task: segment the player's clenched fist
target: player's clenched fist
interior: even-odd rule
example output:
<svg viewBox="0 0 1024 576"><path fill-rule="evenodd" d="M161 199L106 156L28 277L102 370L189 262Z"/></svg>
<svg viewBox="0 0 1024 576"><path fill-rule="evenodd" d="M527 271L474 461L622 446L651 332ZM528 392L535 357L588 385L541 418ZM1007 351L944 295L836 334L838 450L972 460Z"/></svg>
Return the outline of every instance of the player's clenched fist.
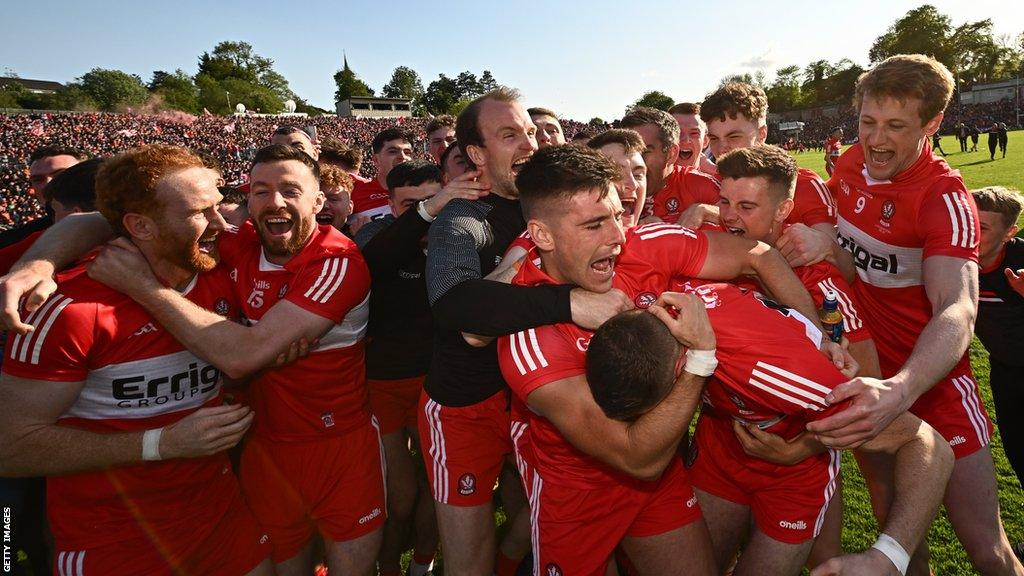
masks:
<svg viewBox="0 0 1024 576"><path fill-rule="evenodd" d="M236 405L221 405L221 406L202 408L173 424L166 427L161 435L159 451L163 459L201 457L224 451L236 445L241 439L253 422L254 414L248 406Z"/></svg>

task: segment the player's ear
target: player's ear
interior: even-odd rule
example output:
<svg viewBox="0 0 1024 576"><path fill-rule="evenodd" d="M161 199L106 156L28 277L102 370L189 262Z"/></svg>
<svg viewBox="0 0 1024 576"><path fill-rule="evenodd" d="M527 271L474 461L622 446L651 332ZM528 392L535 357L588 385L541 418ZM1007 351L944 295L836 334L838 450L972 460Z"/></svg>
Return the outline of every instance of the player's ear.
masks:
<svg viewBox="0 0 1024 576"><path fill-rule="evenodd" d="M774 221L778 223L785 222L794 208L794 201L790 198L785 198L779 205L774 216Z"/></svg>
<svg viewBox="0 0 1024 576"><path fill-rule="evenodd" d="M941 125L941 123L944 117L944 113L940 112L936 116L926 123L924 125L924 132L930 137L937 133Z"/></svg>
<svg viewBox="0 0 1024 576"><path fill-rule="evenodd" d="M468 156L470 160L475 166L480 167L484 166L486 163L486 158L481 147L473 144L465 146L465 152Z"/></svg>
<svg viewBox="0 0 1024 576"><path fill-rule="evenodd" d="M132 238L144 241L151 241L156 238L158 231L155 221L151 218L143 214L135 213L126 213L122 218L122 224Z"/></svg>
<svg viewBox="0 0 1024 576"><path fill-rule="evenodd" d="M554 240L550 230L544 222L536 219L532 219L527 222L527 230L535 245L542 251L550 251L554 249Z"/></svg>
<svg viewBox="0 0 1024 576"><path fill-rule="evenodd" d="M759 126L758 131L758 144L762 144L765 143L767 137L768 129L767 125L765 124Z"/></svg>
<svg viewBox="0 0 1024 576"><path fill-rule="evenodd" d="M670 145L667 149L666 166L670 166L674 165L677 161L679 156L679 152L680 148L678 142L677 142Z"/></svg>
<svg viewBox="0 0 1024 576"><path fill-rule="evenodd" d="M1017 234L1019 230L1018 226L1014 223L1009 229L1004 237L1004 241L1009 241L1013 239Z"/></svg>

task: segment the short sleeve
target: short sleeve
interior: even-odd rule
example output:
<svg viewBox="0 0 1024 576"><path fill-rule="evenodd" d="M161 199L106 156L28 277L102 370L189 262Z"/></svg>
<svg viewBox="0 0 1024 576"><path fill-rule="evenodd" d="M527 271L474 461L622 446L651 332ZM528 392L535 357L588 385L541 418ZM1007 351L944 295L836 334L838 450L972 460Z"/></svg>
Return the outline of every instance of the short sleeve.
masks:
<svg viewBox="0 0 1024 576"><path fill-rule="evenodd" d="M82 382L87 378L89 354L93 344L96 325L97 307L95 303L78 303L69 297L58 293L53 295L37 310L25 318L34 328L33 332L23 335L8 334L3 365L3 372L14 376L38 380L69 382Z"/></svg>
<svg viewBox="0 0 1024 576"><path fill-rule="evenodd" d="M349 311L365 300L369 293L370 277L365 261L358 253L349 252L335 255L329 254L311 261L297 274L285 299L313 313L340 323Z"/></svg>
<svg viewBox="0 0 1024 576"><path fill-rule="evenodd" d="M632 232L637 236L630 245L630 250L636 250L640 257L658 265L659 269L671 271L672 276L697 277L704 265L708 250L708 241L705 233L673 224L649 224L637 228Z"/></svg>
<svg viewBox="0 0 1024 576"><path fill-rule="evenodd" d="M980 227L976 205L972 197L966 190L959 178L942 178L938 185L943 188L933 188L934 193L929 193L922 203L918 215L918 235L924 239L923 252L923 259L938 255L962 258L977 262Z"/></svg>
<svg viewBox="0 0 1024 576"><path fill-rule="evenodd" d="M860 307L852 290L837 268L830 264L824 262L815 265L812 279L801 275L808 290L811 294L819 308L824 300L826 292L830 291L836 294L838 309L843 316L844 334L850 342L858 342L870 339L871 335L865 323Z"/></svg>
<svg viewBox="0 0 1024 576"><path fill-rule="evenodd" d="M827 184L818 175L806 175L801 173L798 179L794 197L794 207L787 221L788 224L800 223L810 226L822 223L836 225L836 209L832 194Z"/></svg>
<svg viewBox="0 0 1024 576"><path fill-rule="evenodd" d="M498 345L498 357L502 374L515 396L525 402L530 393L546 384L585 373L585 351L590 337L579 336L575 337L556 325L546 325L499 338Z"/></svg>
<svg viewBox="0 0 1024 576"><path fill-rule="evenodd" d="M693 195L694 203L714 205L718 204L720 196L720 184L710 176L702 172L696 171L691 171L687 175Z"/></svg>

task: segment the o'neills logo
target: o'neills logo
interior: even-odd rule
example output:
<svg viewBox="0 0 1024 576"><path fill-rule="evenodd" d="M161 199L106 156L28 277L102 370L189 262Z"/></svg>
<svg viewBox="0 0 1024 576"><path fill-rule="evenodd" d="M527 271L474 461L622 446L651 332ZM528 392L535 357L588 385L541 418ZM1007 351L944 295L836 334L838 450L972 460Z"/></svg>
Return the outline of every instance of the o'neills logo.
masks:
<svg viewBox="0 0 1024 576"><path fill-rule="evenodd" d="M802 520L793 522L782 520L778 523L781 528L793 530L804 530L807 528L807 524Z"/></svg>
<svg viewBox="0 0 1024 576"><path fill-rule="evenodd" d="M359 524L362 525L376 518L382 514L381 508L374 508L370 513L360 518L358 521Z"/></svg>
<svg viewBox="0 0 1024 576"><path fill-rule="evenodd" d="M216 387L220 373L216 367L209 365L199 368L197 363L190 363L187 370L173 374L155 377L148 375L139 375L113 379L111 383L113 396L119 408L147 407L165 404L172 401L180 401L210 392Z"/></svg>

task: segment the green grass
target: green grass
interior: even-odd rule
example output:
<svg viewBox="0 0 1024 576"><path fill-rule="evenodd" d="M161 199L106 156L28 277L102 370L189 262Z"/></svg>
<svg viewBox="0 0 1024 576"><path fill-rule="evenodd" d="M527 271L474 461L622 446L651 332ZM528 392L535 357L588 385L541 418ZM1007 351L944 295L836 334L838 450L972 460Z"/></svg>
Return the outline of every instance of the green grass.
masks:
<svg viewBox="0 0 1024 576"><path fill-rule="evenodd" d="M1009 133L1008 155L1006 159L989 160L985 134L981 139L978 152L959 153L959 143L953 138L943 138L941 145L948 152L947 161L961 172L968 187L975 188L992 185L1000 185L1020 189L1024 188L1024 130ZM843 458L844 502L844 522L843 545L847 550L861 550L869 546L877 536L877 526L872 516L867 490L854 460L848 452ZM1002 520L1011 542L1024 540L1024 493L1005 456L998 431L993 435L992 452L996 467ZM943 510L931 530L928 540L932 556L931 566L936 575L943 576L975 573ZM989 378L988 354L976 339L971 346L971 363L990 417L995 421ZM816 152L794 154L801 166L815 170L825 177L823 154Z"/></svg>

